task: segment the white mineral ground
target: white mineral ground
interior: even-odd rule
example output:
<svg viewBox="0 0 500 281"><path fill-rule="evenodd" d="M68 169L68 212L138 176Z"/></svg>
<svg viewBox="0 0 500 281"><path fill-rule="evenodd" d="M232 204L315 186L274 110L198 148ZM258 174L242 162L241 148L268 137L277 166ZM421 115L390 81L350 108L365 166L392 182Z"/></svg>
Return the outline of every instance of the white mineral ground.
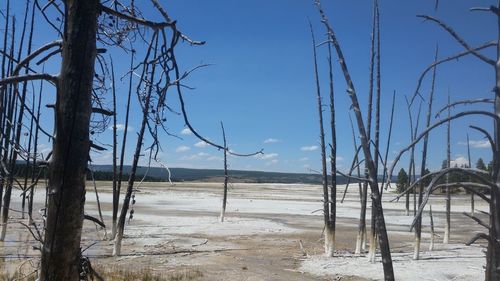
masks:
<svg viewBox="0 0 500 281"><path fill-rule="evenodd" d="M353 255L359 214L358 186L352 185L344 203L337 205L337 250L334 258L325 258L323 253L322 230L322 195L321 186L298 184L233 184L229 191L226 218L222 224L218 220L221 202L222 183L177 183L173 186L166 183L144 183L135 194L134 218L126 225L121 258L110 257L113 242L104 239L106 233L89 222L85 222L82 245L83 249L90 246L84 253L96 264L111 268L127 269L152 268L160 273L195 267L204 274L200 280L329 280L340 276L347 280L383 280L383 271L378 253L376 263L370 263L365 255ZM447 246L436 242L434 252L427 251L430 238L428 206L424 216L420 261L413 261L413 234L408 231L413 218L404 214L404 198L398 202L388 202L396 196L389 191L384 193L384 212L390 239L396 280L480 280L484 277L483 268L485 263L484 244L469 247L463 244L483 228L461 213L470 211L470 195L456 195L452 201L451 241ZM6 241L0 244L0 271L12 270L30 258L36 262L39 256L32 247L38 244L20 223L20 212L12 212ZM111 228L111 205L112 199L110 182L98 182L98 189L108 236ZM434 194L430 201L432 205L436 234L442 236L444 221L444 196ZM86 197L86 214L98 217L95 192L89 182ZM40 223L38 212L44 200L44 190L38 187L35 198L36 220ZM20 210L20 191L15 191L12 197L12 210ZM487 205L476 200L476 210L488 211ZM308 256L303 256L299 244L300 239ZM477 217L485 219L486 215L476 212ZM367 211L367 224L369 228L370 210ZM339 199L344 186L339 186Z"/></svg>

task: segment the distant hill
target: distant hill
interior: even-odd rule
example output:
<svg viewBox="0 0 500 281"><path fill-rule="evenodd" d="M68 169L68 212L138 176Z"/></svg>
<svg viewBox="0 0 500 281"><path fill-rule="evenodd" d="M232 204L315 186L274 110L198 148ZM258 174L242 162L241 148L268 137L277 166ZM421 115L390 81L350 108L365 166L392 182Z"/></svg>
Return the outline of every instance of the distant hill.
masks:
<svg viewBox="0 0 500 281"><path fill-rule="evenodd" d="M316 174L298 173L288 173L272 172L256 171L230 170L229 174L232 182L257 183L294 183L317 184L321 184L321 175ZM183 181L200 181L207 182L222 181L223 179L224 171L220 169L200 169L178 168L170 168L172 181L180 182ZM168 181L168 174L166 169L158 167L151 167L147 174L149 178L157 179L159 181ZM93 165L94 170L106 173L108 172L112 172L112 165ZM147 170L147 167L139 167L137 173L138 175L143 176ZM345 177L337 176L337 184L344 184L347 182ZM130 166L124 166L124 173L128 174L131 168Z"/></svg>
<svg viewBox="0 0 500 281"><path fill-rule="evenodd" d="M317 174L303 173L292 173L272 172L256 171L234 170L229 170L230 182L247 183L284 183L291 184L295 183L314 184L322 184L321 175ZM213 182L222 182L224 178L224 171L221 169L201 169L179 168L170 168L171 174L171 180L175 182L190 181ZM148 169L147 167L139 167L136 174L136 180L141 180L147 172L146 181L168 181L168 174L166 168L156 167L152 167ZM92 165L93 175L96 180L113 180L112 170L112 165ZM15 173L17 177L24 177L26 174L31 175L31 167L26 167L24 163L18 161ZM126 165L123 169L123 173L122 180L128 180L131 167ZM337 184L347 184L347 178L337 175ZM88 181L92 179L90 172L87 176ZM358 181L352 181L353 184ZM396 180L395 176L392 181Z"/></svg>

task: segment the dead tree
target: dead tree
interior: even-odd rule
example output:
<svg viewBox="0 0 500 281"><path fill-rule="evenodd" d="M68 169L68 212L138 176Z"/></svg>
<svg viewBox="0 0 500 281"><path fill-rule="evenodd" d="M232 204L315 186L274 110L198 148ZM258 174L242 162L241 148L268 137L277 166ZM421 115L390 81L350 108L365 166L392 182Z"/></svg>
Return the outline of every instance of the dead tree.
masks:
<svg viewBox="0 0 500 281"><path fill-rule="evenodd" d="M148 82L143 84L145 84L145 89L141 90L139 85L138 88L138 92L143 92L143 94L140 98L145 101L143 105L141 102L142 112L142 120L137 139L136 146L131 167L131 171L129 176L126 193L116 228L116 234L114 238L113 256L121 255L121 248L124 231L126 217L129 210L130 203L132 196L139 159L141 154L145 131L147 126L150 107L154 86L155 72L157 69L157 64L152 64L148 74L145 69L140 79ZM158 50L159 34L155 32L150 43L148 50L148 54L144 60L145 65L150 60L158 60ZM152 53L151 58L150 53Z"/></svg>
<svg viewBox="0 0 500 281"><path fill-rule="evenodd" d="M367 179L372 193L372 200L374 204L376 215L376 226L379 237L379 243L381 251L385 280L394 280L394 274L392 264L392 260L383 211L379 187L377 181L377 172L375 168L375 161L372 156L370 150L370 143L363 120L355 88L347 67L347 63L344 57L342 50L333 30L321 6L320 1L315 1L321 17L321 20L327 30L328 39L335 48L338 58L347 86L347 92L350 98L355 115L360 137L362 149L365 157L365 161L368 165L368 172L369 178Z"/></svg>
<svg viewBox="0 0 500 281"><path fill-rule="evenodd" d="M229 149L226 138L226 135L223 123L221 122L222 135L223 139L223 144L224 150L223 148L224 170L224 174L223 193L221 209L219 220L220 222L224 222L227 203L228 192L229 176L228 166L227 159L228 154L235 156L242 157L247 157L254 156L258 154L262 154L262 150L254 153L246 154L237 153Z"/></svg>
<svg viewBox="0 0 500 281"><path fill-rule="evenodd" d="M328 46L328 54L329 76L329 85L330 107L330 126L331 132L330 155L330 165L331 183L330 190L329 215L330 213L329 222L329 229L330 233L329 242L329 250L332 251L332 256L335 248L336 220L337 182L337 166L336 162L337 152L336 129L335 112L335 103L333 77L333 70L332 57L331 44L329 41Z"/></svg>
<svg viewBox="0 0 500 281"><path fill-rule="evenodd" d="M469 136L468 132L466 136L467 138L467 147L468 163L468 167L470 168L472 167L471 163L472 159L471 161L470 144L469 140ZM471 215L474 216L474 208L475 210L474 203L474 193L471 192L471 203L470 201L471 207ZM471 178L472 177L469 177L469 181L472 181Z"/></svg>
<svg viewBox="0 0 500 281"><path fill-rule="evenodd" d="M373 1L374 6L373 7L372 25L370 55L369 85L368 100L367 117L367 136L370 141L371 139L372 121L373 101L374 77L375 55L375 47L376 25L376 14L375 1ZM363 195L367 198L363 198L362 202L363 202L361 213L364 214L361 218L363 221L358 224L364 228L366 237L366 216L367 202L368 186L368 182L365 181L363 187ZM374 228L375 220L373 211L372 212L372 217L369 241L370 245L369 252L370 261L374 261L370 258L372 257L372 252L374 253L376 245ZM365 160L365 177L368 178L368 164ZM372 210L373 210L373 203L372 204ZM359 235L359 229L358 232Z"/></svg>
<svg viewBox="0 0 500 281"><path fill-rule="evenodd" d="M79 270L80 242L83 220L83 212L85 200L85 179L90 146L89 134L92 88L96 50L97 17L99 12L97 0L81 1L67 0L65 4L66 10L64 22L64 38L62 44L62 53L61 72L58 77L50 76L50 80L57 85L56 118L56 133L53 143L53 154L49 169L49 196L48 200L46 228L42 253L40 280L75 280L79 278ZM55 251L64 247L65 251Z"/></svg>
<svg viewBox="0 0 500 281"><path fill-rule="evenodd" d="M110 57L111 72L112 90L112 100L113 120L112 135L113 133L112 156L112 171L113 175L112 182L113 203L112 218L112 228L111 239L113 239L116 233L116 222L118 206L119 194L117 183L118 185L117 162L117 117L116 94L115 75L114 71L114 67L112 58ZM123 133L126 134L126 132ZM96 192L97 195L97 189Z"/></svg>
<svg viewBox="0 0 500 281"><path fill-rule="evenodd" d="M364 208L364 213L360 211L360 217L358 225L358 232L356 242L355 250L355 254L359 254L365 249L366 233L366 224L364 219L366 215L366 208ZM357 173L358 178L361 178L360 166L359 155L358 157L359 152L355 132L354 126L351 115L349 113L349 118L351 127L355 156L353 160L353 164L352 166L356 165ZM363 188L363 182L358 181L358 185L360 201L360 206L361 204L360 210L362 211L364 206L366 206L366 202L367 198L365 190ZM346 194L349 183L346 187L346 191L343 193Z"/></svg>
<svg viewBox="0 0 500 281"><path fill-rule="evenodd" d="M158 34L158 30L171 29L174 37L174 43L183 40L193 44L197 43L179 32L173 20L157 23L139 17L125 5L117 5L123 10L116 10L106 6L97 0L80 1L68 0L64 1L50 1L46 7L54 7L62 13L63 30L59 30L40 8L49 26L54 29L62 39L44 46L17 62L14 70L2 76L0 83L1 90L9 102L14 100L12 93L19 83L38 80L46 80L55 86L57 92L55 107L55 134L53 140L52 158L49 164L49 188L46 224L43 240L41 268L39 274L39 280L78 280L80 276L80 241L84 216L83 211L85 199L85 180L90 148L94 147L89 138L93 96L93 88L95 63L98 52L96 41L107 40L103 37L110 34L99 32L106 17L98 18L102 14L106 14L107 18L120 19L130 23L129 28L111 36L125 36L130 32L136 31L138 25L153 29ZM57 76L44 73L32 72L21 74L21 69L30 69L27 65L30 61L38 57L44 52L53 47L58 47L60 51L52 52L45 60L58 53L62 53L61 72ZM119 45L119 39L113 43ZM1 69L6 69L4 62ZM59 9L62 4L65 9Z"/></svg>
<svg viewBox="0 0 500 281"><path fill-rule="evenodd" d="M407 109L409 118L410 137L410 141L413 142L417 134L418 130L421 111L421 103L419 106L415 127L414 128L411 106L406 96L405 95L405 100L407 105ZM412 147L410 154L408 173L408 181L407 185L410 187L415 180L415 147ZM409 215L410 203L410 192L407 192L405 198L406 215ZM413 194L414 216L416 213L416 189L411 191Z"/></svg>
<svg viewBox="0 0 500 281"><path fill-rule="evenodd" d="M429 209L430 223L430 236L429 251L433 251L434 249L435 234L434 223L433 215L432 210L432 205L429 205Z"/></svg>
<svg viewBox="0 0 500 281"><path fill-rule="evenodd" d="M485 226L487 233L479 233L466 243L470 245L480 239L485 239L488 244L486 256L485 281L500 281L500 273L498 269L500 265L500 245L499 241L500 225L500 116L500 37L490 44L484 44L480 47L485 48L495 46L497 51L495 60L490 58L478 52L478 48L473 48L454 30L440 20L429 16L424 15L419 17L437 24L455 39L458 43L464 47L465 51L448 58L455 58L467 55L472 55L494 68L495 76L495 85L494 89L495 97L493 102L494 106L493 112L482 110L470 110L457 113L441 120L428 127L410 144L398 153L390 169L390 175L402 155L418 143L428 133L444 124L454 120L468 116L484 116L494 120L494 133L493 137L485 130L478 127L473 127L486 136L491 146L493 160L492 174L477 169L452 167L422 176L417 182L427 179L432 179L426 188L424 197L411 227L413 227L420 216L432 192L439 187L438 182L448 174L454 172L460 172L473 178L481 183L463 182L457 184L486 201L490 207L489 222L484 222L477 218L481 225ZM497 5L486 8L475 8L471 10L490 12L497 18L497 27L500 32L500 0ZM419 93L419 89L423 78L428 71L439 64L450 61L446 58L433 63L422 73L415 92L416 97ZM475 101L468 100L455 102L453 106L472 103ZM477 191L477 188L485 189L490 193L489 197L482 193ZM450 104L441 111L448 109ZM446 183L444 187L451 186Z"/></svg>
<svg viewBox="0 0 500 281"><path fill-rule="evenodd" d="M376 92L375 115L375 123L374 146L374 168L377 174L376 180L378 185L378 178L380 147L380 107L381 85L380 57L380 30L379 21L380 23L378 0L374 0L374 20L373 25L375 26L376 38L376 51L375 49L376 57ZM374 203L372 199L371 231L370 242L369 255L371 262L375 262L375 257L377 246L377 237L376 222L377 216L375 212L376 208ZM380 191L380 201L382 197L382 188Z"/></svg>
<svg viewBox="0 0 500 281"><path fill-rule="evenodd" d="M444 232L443 243L448 244L449 243L451 222L450 220L451 206L451 187L449 186L450 182L450 175L448 172L446 175L446 183L447 185L445 189L446 191L446 196L445 201L446 209L445 213L446 215ZM447 123L446 137L447 141L447 168L451 168L451 147L450 143L451 131L451 123L449 120ZM451 115L450 111L450 107L448 107L448 119ZM448 104L450 104L450 96L448 92ZM420 204L423 202L419 202Z"/></svg>
<svg viewBox="0 0 500 281"><path fill-rule="evenodd" d="M225 214L227 201L228 182L229 174L228 176L227 155L227 144L225 132L224 127L222 122L221 121L221 126L223 138L223 144L226 149L223 150L224 164L224 176L223 195L221 211L219 218L220 222L224 221Z"/></svg>
<svg viewBox="0 0 500 281"><path fill-rule="evenodd" d="M130 106L131 102L132 90L133 76L133 72L129 72L129 76L128 93L127 97L127 101L125 117L124 131L121 146L120 160L118 174L116 177L114 177L117 182L114 186L113 195L113 199L112 228L112 233L111 238L114 239L116 232L118 213L119 205L119 201L121 189L123 171L125 156L125 150L127 139L129 123ZM131 55L130 68L133 69L134 65L134 50Z"/></svg>
<svg viewBox="0 0 500 281"><path fill-rule="evenodd" d="M433 68L431 87L428 100L428 107L426 115L426 122L425 126L429 127L431 122L432 108L434 97L436 77L436 73L437 67ZM416 223L415 230L415 237L414 252L413 259L419 259L421 239L421 227L422 223L420 217ZM429 134L426 134L423 140L422 155L420 175L424 175L425 173L427 162L427 154L429 138ZM422 203L423 193L424 186L421 183L418 187L418 203L419 207ZM438 54L438 46L436 46L434 62L438 61L437 60Z"/></svg>
<svg viewBox="0 0 500 281"><path fill-rule="evenodd" d="M334 253L334 242L335 236L334 231L330 224L330 207L329 209L330 200L328 187L327 166L326 155L325 136L323 124L323 113L321 93L318 69L317 60L316 43L313 30L311 24L310 25L312 40L313 53L314 65L314 69L316 88L316 95L318 111L319 130L320 134L320 144L322 171L323 200L323 204L324 228L324 243L325 255L328 257L332 257Z"/></svg>

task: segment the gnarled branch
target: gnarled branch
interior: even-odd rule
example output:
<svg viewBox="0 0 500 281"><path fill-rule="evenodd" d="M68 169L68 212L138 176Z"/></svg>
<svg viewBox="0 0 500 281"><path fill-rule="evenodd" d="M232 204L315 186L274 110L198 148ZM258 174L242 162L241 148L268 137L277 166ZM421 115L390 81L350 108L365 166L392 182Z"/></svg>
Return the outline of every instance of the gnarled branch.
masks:
<svg viewBox="0 0 500 281"><path fill-rule="evenodd" d="M464 39L457 34L451 27L442 22L442 21L431 16L425 15L417 15L417 17L423 18L423 19L432 21L436 23L444 29L462 45L466 50L471 51L472 54L478 58L489 64L494 66L496 62L493 60L484 56L475 50L474 50L466 43Z"/></svg>

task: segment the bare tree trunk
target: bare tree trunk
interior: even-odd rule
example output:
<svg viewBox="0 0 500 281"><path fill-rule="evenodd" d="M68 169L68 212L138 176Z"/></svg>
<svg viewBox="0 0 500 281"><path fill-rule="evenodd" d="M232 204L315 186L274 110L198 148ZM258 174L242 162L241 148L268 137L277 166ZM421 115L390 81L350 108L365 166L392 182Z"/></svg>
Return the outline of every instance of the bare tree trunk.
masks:
<svg viewBox="0 0 500 281"><path fill-rule="evenodd" d="M336 50L341 68L348 88L347 92L351 100L353 110L355 114L362 146L366 162L368 163L369 179L370 188L372 193L372 199L375 203L376 217L376 225L379 238L379 243L381 251L382 260L384 271L384 279L387 281L395 280L389 243L380 194L377 182L377 172L375 169L374 161L370 152L369 145L369 139L364 125L359 103L354 85L347 67L347 64L343 55L341 47L337 40L333 30L329 23L327 18L322 9L319 0L316 0L316 4L321 15L322 21L327 29L329 38Z"/></svg>
<svg viewBox="0 0 500 281"><path fill-rule="evenodd" d="M119 196L117 184L118 184L117 173L117 117L116 94L115 78L114 71L114 67L112 58L110 58L112 85L112 93L113 115L113 137L112 154L113 160L112 158L113 181L112 185L113 199L112 222L112 228L111 239L113 239L116 233L116 223L117 213L119 201ZM96 192L97 195L97 189Z"/></svg>
<svg viewBox="0 0 500 281"><path fill-rule="evenodd" d="M143 113L141 127L139 132L135 151L130 173L126 192L119 218L114 243L113 256L117 256L121 255L121 247L124 231L126 216L127 215L133 190L138 163L141 153L145 130L147 125L151 98L153 87L150 82L147 86L147 93L144 99L144 104L142 108ZM154 43L153 51L154 53L153 58L156 58L158 45L158 34L155 33L151 42L152 47ZM156 64L153 64L152 67L149 81L153 81L155 76Z"/></svg>
<svg viewBox="0 0 500 281"><path fill-rule="evenodd" d="M375 55L375 47L376 25L376 15L375 0L373 2L372 30L371 35L370 60L369 89L368 98L367 121L367 136L370 141L371 139L372 120L373 100L374 77ZM374 258L376 246L375 235L375 218L374 203L372 202L371 224L370 235L368 238L369 242L369 251L368 255L370 261L374 262ZM366 178L368 178L368 163L365 162L365 168ZM365 201L364 210L365 216L363 219L366 221L366 210L367 206ZM366 191L369 183L365 183ZM366 222L365 223L365 229L366 227Z"/></svg>
<svg viewBox="0 0 500 281"><path fill-rule="evenodd" d="M451 195L450 191L451 187L449 185L449 173L447 173L446 176L446 185L447 183L446 192L446 214L444 234L443 241L444 245L449 243L450 235L450 226L451 228L450 222L451 200ZM447 168L451 168L451 147L450 143L451 123L449 120L447 123ZM448 92L448 104L450 104L450 96ZM450 117L450 107L448 107L448 117Z"/></svg>
<svg viewBox="0 0 500 281"><path fill-rule="evenodd" d="M32 186L29 194L28 209L29 224L31 225L33 222L33 205L34 195L36 187L35 183L38 164L37 156L38 152L38 140L40 128L38 127L40 126L39 122L36 122L35 132L34 137L34 141L33 139L34 145L33 154L34 156L32 168L31 182ZM38 102L36 114L36 120L40 120L41 110L41 100L43 89L43 81L41 81L40 86L38 98ZM34 116L31 117L34 118Z"/></svg>
<svg viewBox="0 0 500 281"><path fill-rule="evenodd" d="M408 183L409 185L415 182L416 180L416 175L415 154L415 147L414 145L411 149L411 156L410 169ZM418 112L415 127L413 132L412 141L412 142L416 139L418 130L420 124L421 106L421 102L418 109ZM416 216L417 208L416 204L417 202L416 196L417 192L417 186L415 185L413 189L413 215ZM410 108L410 106L408 103L408 108Z"/></svg>
<svg viewBox="0 0 500 281"><path fill-rule="evenodd" d="M410 139L412 143L414 140L414 135L417 133L414 133L413 122L411 107L405 95L405 100L407 104L407 109L409 118L410 132ZM412 182L412 175L414 163L414 147L412 147L410 154L409 166L408 171L408 186L411 186ZM406 198L405 205L406 209L406 213L407 217L409 215L410 199L410 192L407 192L405 198ZM413 189L413 194L415 198L415 189ZM414 205L414 212L416 212L416 208ZM418 117L417 120L419 119ZM414 202L416 201L415 199Z"/></svg>
<svg viewBox="0 0 500 281"><path fill-rule="evenodd" d="M365 217L366 213L360 212L360 218L358 224L358 232L356 242L355 250L355 254L361 254L361 251L365 249L366 233L366 229L363 218ZM364 190L364 184L358 182L359 193L360 199L360 204L366 206L366 198L367 190ZM353 139L354 151L357 153L358 146L354 129L354 125L351 117L349 114L350 123L352 132ZM361 178L361 174L359 165L358 156L356 156L357 174L358 178ZM363 223L363 225L360 224ZM365 210L366 212L366 207Z"/></svg>
<svg viewBox="0 0 500 281"><path fill-rule="evenodd" d="M58 83L56 107L56 131L53 146L52 160L50 164L49 187L46 228L42 253L40 281L57 280L79 280L80 258L80 244L84 212L86 171L90 145L89 136L89 129L91 110L91 99L96 51L96 32L99 0L80 1L72 0L66 0L65 5L64 36L62 52L62 64Z"/></svg>
<svg viewBox="0 0 500 281"><path fill-rule="evenodd" d="M224 180L223 193L223 197L221 211L219 219L220 219L220 223L224 221L226 207L227 199L228 179L229 178L227 166L227 145L224 127L222 122L221 121L221 125L223 137L223 144L225 148L223 151L224 155Z"/></svg>
<svg viewBox="0 0 500 281"><path fill-rule="evenodd" d="M131 71L129 75L129 81L128 90L127 103L125 117L125 121L123 137L121 147L120 159L119 170L118 174L117 179L116 193L114 193L113 204L113 211L112 218L113 222L111 239L114 239L116 234L117 222L117 217L119 205L119 200L121 189L123 171L125 154L125 150L128 132L129 119L130 109L130 105L132 92L133 72ZM134 63L134 53L131 53L130 69L133 69Z"/></svg>
<svg viewBox="0 0 500 281"><path fill-rule="evenodd" d="M433 251L434 247L435 233L434 227L434 223L432 209L432 205L429 206L430 226L430 231L431 229L430 238L429 251Z"/></svg>
<svg viewBox="0 0 500 281"><path fill-rule="evenodd" d="M4 144L2 148L4 149L4 154L2 159L3 165L7 164L9 173L7 176L7 181L2 182L3 185L0 191L0 200L1 198L1 194L4 190L3 200L3 204L0 206L2 210L2 222L0 234L0 241L4 241L7 225L13 178L13 172L9 156L9 152L11 153L16 150L11 147L11 140L13 132L15 114L14 113L15 101L18 99L13 95L18 95L17 90L13 91L14 85L7 88L9 92L8 94L7 109L7 114L5 118L5 130L3 135L4 137ZM13 18L12 27L11 56L12 58L14 55L15 27L15 18ZM13 68L13 63L12 59L9 63L8 72L10 74ZM8 206L5 208L6 202Z"/></svg>
<svg viewBox="0 0 500 281"><path fill-rule="evenodd" d="M372 120L373 98L373 89L375 57L375 46L376 20L375 1L374 1L371 38L370 57L369 85L368 102L367 117L367 136L370 140L371 136ZM358 225L358 236L357 241L362 241L363 245L366 241L366 219L367 201L368 183L364 181L363 186L363 197L361 200L360 221ZM369 255L370 257L373 250L372 248L375 244L374 241L374 231L373 231L375 223L374 219L374 215L372 214L372 225L371 231L372 233L369 238L370 244L370 248ZM365 164L365 177L368 178L368 169L366 161ZM356 246L356 250L355 253L360 253L361 249ZM365 246L361 245L362 250L365 249ZM372 205L372 211L373 209L373 203Z"/></svg>
<svg viewBox="0 0 500 281"><path fill-rule="evenodd" d="M316 86L316 91L319 121L320 139L321 158L322 168L323 201L323 210L325 229L324 233L325 233L324 241L325 255L328 257L332 257L334 248L331 240L332 238L332 231L330 227L329 201L327 172L325 138L323 124L323 111L322 107L321 94L318 70L317 62L316 45L313 30L311 24L310 26L312 38L313 53L314 59L314 66Z"/></svg>
<svg viewBox="0 0 500 281"><path fill-rule="evenodd" d="M30 132L28 135L29 140L28 141L27 153L25 161L26 161L26 172L24 177L24 181L22 199L22 219L26 218L25 217L25 212L27 193L27 187L29 175L30 163L30 156L32 135L33 119L31 119L30 126ZM32 9L29 35L28 38L27 54L31 54L33 34L35 19L35 4L33 4ZM28 13L29 9L29 1L27 1L26 6L26 14L24 22L23 33L25 28L27 24ZM25 82L23 86L23 96L25 97L27 93L27 82ZM24 102L21 106L21 113L23 110L25 105ZM29 73L28 72L28 66L25 70L25 74ZM32 107L33 109L35 105L33 98ZM22 122L22 116L18 119ZM21 126L20 122L17 126ZM24 114L19 114L21 116ZM33 95L34 98L34 92Z"/></svg>
<svg viewBox="0 0 500 281"><path fill-rule="evenodd" d="M500 266L500 245L498 242L498 235L500 235L500 158L497 154L496 157L493 157L492 178L496 188L492 188L491 194L490 213L490 221L489 238L486 256L485 281L496 281L500 280L500 273L498 269ZM497 14L497 29L498 33L497 38L497 42L495 72L495 84L494 91L495 95L494 106L494 114L500 117L500 15ZM495 151L498 155L500 151L500 122L497 120L494 121L494 135ZM500 10L500 0L499 0L496 8Z"/></svg>
<svg viewBox="0 0 500 281"><path fill-rule="evenodd" d="M329 232L325 238L328 239L328 248L331 253L326 254L332 256L334 255L336 236L335 238L336 226L336 212L337 190L337 182L336 178L337 170L336 160L337 150L336 134L335 111L334 84L333 86L333 66L332 61L331 42L328 45L329 82L330 104L330 119L331 135L332 141L330 145L331 153L330 158L331 172L330 203L330 211L329 226L328 228Z"/></svg>
<svg viewBox="0 0 500 281"><path fill-rule="evenodd" d="M468 160L468 164L469 168L472 168L471 163L471 158L470 147L469 136L467 133L467 144ZM475 210L474 203L474 194L475 193L471 192L471 215L474 216L474 208ZM472 182L472 178L470 176L468 180Z"/></svg>
<svg viewBox="0 0 500 281"><path fill-rule="evenodd" d="M376 80L376 92L375 115L375 133L374 137L375 141L374 154L374 164L377 175L376 181L378 187L378 175L380 143L380 107L381 85L380 58L380 38L379 15L379 10L378 1L376 0L374 2L374 23L376 35L376 73L377 71ZM377 246L376 216L374 204L372 200L372 209L371 230L370 253L369 251L370 260L375 263L375 258ZM380 190L380 198L382 198L382 190Z"/></svg>
<svg viewBox="0 0 500 281"><path fill-rule="evenodd" d="M428 110L426 114L426 127L430 126L432 111L432 106L434 98L436 75L437 67L433 68L432 82L429 97L428 106ZM422 220L420 215L417 220L415 227L415 237L414 252L413 259L419 259L421 240ZM425 174L427 157L428 144L429 138L429 133L424 138L423 146L422 151L422 158L420 174L421 178ZM419 191L418 204L419 206L422 204L423 196L424 185L422 183L418 185ZM438 46L436 46L434 62L436 62L438 55Z"/></svg>

